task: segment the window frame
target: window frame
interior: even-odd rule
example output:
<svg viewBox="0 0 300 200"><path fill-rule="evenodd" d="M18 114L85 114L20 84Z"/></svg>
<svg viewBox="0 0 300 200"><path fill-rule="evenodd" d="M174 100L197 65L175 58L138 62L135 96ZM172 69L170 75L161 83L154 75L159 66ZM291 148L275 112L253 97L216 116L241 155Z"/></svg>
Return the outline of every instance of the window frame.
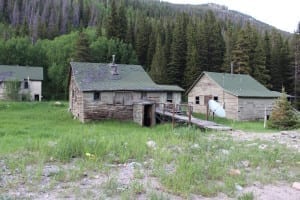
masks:
<svg viewBox="0 0 300 200"><path fill-rule="evenodd" d="M173 103L173 92L167 92L166 97L166 102L171 103ZM171 95L171 99L170 97Z"/></svg>
<svg viewBox="0 0 300 200"><path fill-rule="evenodd" d="M219 100L218 96L213 96L213 100L217 102L219 102Z"/></svg>
<svg viewBox="0 0 300 200"><path fill-rule="evenodd" d="M96 101L101 101L101 92L97 91L96 90L93 94L93 100Z"/></svg>
<svg viewBox="0 0 300 200"><path fill-rule="evenodd" d="M200 96L195 96L195 104L200 105Z"/></svg>
<svg viewBox="0 0 300 200"><path fill-rule="evenodd" d="M29 89L29 81L28 80L24 80L24 89Z"/></svg>

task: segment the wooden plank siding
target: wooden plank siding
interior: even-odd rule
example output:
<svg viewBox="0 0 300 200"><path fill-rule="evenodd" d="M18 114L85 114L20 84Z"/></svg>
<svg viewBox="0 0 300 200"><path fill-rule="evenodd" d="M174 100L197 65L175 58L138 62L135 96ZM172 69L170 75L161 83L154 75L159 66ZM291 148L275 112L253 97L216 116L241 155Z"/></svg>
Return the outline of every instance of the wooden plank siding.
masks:
<svg viewBox="0 0 300 200"><path fill-rule="evenodd" d="M264 118L265 110L266 107L267 111L267 115L270 115L271 111L276 99L272 98L239 98L239 102L238 103L239 107L238 116L238 120L255 120L262 119Z"/></svg>
<svg viewBox="0 0 300 200"><path fill-rule="evenodd" d="M205 97L208 96L212 96L212 98L217 97L220 104L224 106L226 114L226 117L230 119L238 119L238 99L237 97L226 92L217 84L206 75L204 75L195 85L188 94L188 103L192 104L193 106L193 112L204 113L204 115L207 111L207 105L205 101ZM196 97L199 97L199 104L196 104Z"/></svg>
<svg viewBox="0 0 300 200"><path fill-rule="evenodd" d="M125 120L133 120L134 115L133 111L133 107L134 103L139 101L143 98L155 102L155 103L166 102L167 92L151 92L123 91L115 91L111 92L103 91L99 91L99 99L97 100L94 99L94 91L88 92L80 92L76 84L72 75L70 82L70 91L69 95L70 103L70 110L76 119L77 118L83 122L94 120L110 119ZM181 93L173 93L174 102L180 103L181 99Z"/></svg>

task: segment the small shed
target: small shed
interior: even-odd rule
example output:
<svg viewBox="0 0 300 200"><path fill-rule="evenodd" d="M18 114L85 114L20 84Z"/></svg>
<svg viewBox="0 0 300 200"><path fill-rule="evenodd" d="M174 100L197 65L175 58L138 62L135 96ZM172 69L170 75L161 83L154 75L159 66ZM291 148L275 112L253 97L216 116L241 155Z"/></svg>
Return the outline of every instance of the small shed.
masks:
<svg viewBox="0 0 300 200"><path fill-rule="evenodd" d="M136 102L134 103L133 108L133 121L141 125L141 126L145 126L149 127L154 125L156 124L155 111L155 102L151 101L142 100L138 102Z"/></svg>
<svg viewBox="0 0 300 200"><path fill-rule="evenodd" d="M267 111L267 115L269 115L277 98L281 95L281 93L269 90L249 75L243 74L217 73L213 72L203 72L186 92L188 98L188 102L192 104L194 112L202 113L206 113L208 101L212 99L220 103L226 111L226 118L238 120L252 120L263 119L265 115L265 110Z"/></svg>
<svg viewBox="0 0 300 200"><path fill-rule="evenodd" d="M83 122L94 120L110 119L125 120L132 120L142 125L150 126L155 124L155 104L170 102L178 104L181 104L181 94L184 90L178 86L172 85L159 85L153 82L146 72L144 70L142 66L136 65L115 64L114 62L110 63L93 63L71 62L69 81L69 108L75 118L77 118Z"/></svg>
<svg viewBox="0 0 300 200"><path fill-rule="evenodd" d="M8 81L18 81L20 86L18 94L21 101L22 100L41 101L42 97L42 90L43 72L43 68L41 67L26 66L6 65L0 65L0 99L6 99L7 97L5 93L5 85L6 85Z"/></svg>

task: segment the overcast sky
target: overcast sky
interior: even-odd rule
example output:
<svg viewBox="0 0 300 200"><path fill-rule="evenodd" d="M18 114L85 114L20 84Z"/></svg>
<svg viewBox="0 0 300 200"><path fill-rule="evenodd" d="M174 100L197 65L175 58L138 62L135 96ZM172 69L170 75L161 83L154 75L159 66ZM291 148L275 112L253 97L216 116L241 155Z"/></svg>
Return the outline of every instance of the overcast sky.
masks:
<svg viewBox="0 0 300 200"><path fill-rule="evenodd" d="M174 3L189 4L194 4L215 3L227 6L231 10L235 10L249 15L261 21L276 27L283 30L293 33L297 29L297 25L300 20L300 0L162 0Z"/></svg>

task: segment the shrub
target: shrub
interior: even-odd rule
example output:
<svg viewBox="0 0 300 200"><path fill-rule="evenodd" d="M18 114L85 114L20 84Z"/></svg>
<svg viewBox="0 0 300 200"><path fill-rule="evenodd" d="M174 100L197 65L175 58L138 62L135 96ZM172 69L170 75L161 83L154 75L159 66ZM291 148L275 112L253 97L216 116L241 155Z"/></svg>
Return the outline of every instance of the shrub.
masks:
<svg viewBox="0 0 300 200"><path fill-rule="evenodd" d="M298 122L299 124L298 118L295 112L294 112L290 102L287 100L287 96L283 88L282 93L281 97L276 101L276 102L272 112L270 118L268 125L273 128L282 129L292 129L299 125Z"/></svg>
<svg viewBox="0 0 300 200"><path fill-rule="evenodd" d="M9 80L11 81L6 81L5 84L5 91L6 97L10 100L19 100L19 94L20 86L20 82L17 80Z"/></svg>

